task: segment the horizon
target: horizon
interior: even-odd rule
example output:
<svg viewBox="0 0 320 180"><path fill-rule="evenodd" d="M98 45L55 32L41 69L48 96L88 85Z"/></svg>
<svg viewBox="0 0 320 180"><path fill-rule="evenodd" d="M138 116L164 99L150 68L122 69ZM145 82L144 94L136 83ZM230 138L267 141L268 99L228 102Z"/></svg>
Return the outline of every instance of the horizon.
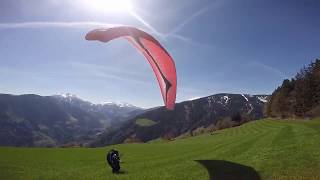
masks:
<svg viewBox="0 0 320 180"><path fill-rule="evenodd" d="M120 38L109 43L89 42L84 39L86 33L95 28L119 24L135 26L150 33L166 48L176 63L178 81L177 94L177 103L189 100L198 97L204 97L221 93L248 94L255 95L266 94L270 95L284 80L293 78L300 69L319 57L320 36L315 36L320 28L319 1L260 1L250 0L240 1L228 0L202 1L192 0L183 3L176 1L172 2L168 0L162 1L144 2L140 0L133 0L122 9L114 4L114 9L119 8L115 11L101 7L98 0L88 2L83 0L58 2L53 0L26 2L22 0L11 1L5 0L0 2L0 40L1 65L0 70L0 93L7 94L35 94L43 96L49 96L70 93L93 103L108 101L117 102L125 102L140 107L147 108L163 106L162 100L158 85L150 66L145 59L133 46ZM161 9L162 15L151 14Z"/></svg>
<svg viewBox="0 0 320 180"><path fill-rule="evenodd" d="M70 96L73 97L77 98L83 101L91 103L97 105L111 104L115 104L119 105L124 104L131 105L139 108L146 109L158 107L163 107L164 105L155 106L151 107L145 107L137 106L137 105L126 102L117 102L111 101L95 102L91 102L91 101L78 96L79 95L67 93L59 94L44 95L34 94L33 93L29 94L16 94L0 93L0 95L20 96L29 95L33 95L45 97L60 96L65 98ZM212 96L224 94L235 95L239 95L258 96L271 96L271 94L248 94L244 93L244 94L231 93L219 92L221 93L217 93L206 96L200 97L196 97L189 99L184 100L182 101L176 102L176 104L181 103L188 101L191 101L209 97Z"/></svg>

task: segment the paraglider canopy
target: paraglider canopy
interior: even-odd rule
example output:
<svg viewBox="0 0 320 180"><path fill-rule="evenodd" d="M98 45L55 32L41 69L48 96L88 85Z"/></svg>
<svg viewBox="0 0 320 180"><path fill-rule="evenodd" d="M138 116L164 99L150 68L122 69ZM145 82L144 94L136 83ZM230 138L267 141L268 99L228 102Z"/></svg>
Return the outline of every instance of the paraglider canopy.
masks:
<svg viewBox="0 0 320 180"><path fill-rule="evenodd" d="M149 34L143 31L133 27L123 26L119 26L117 27L98 29L89 32L86 36L86 40L97 40L103 42L108 42L114 39L122 37L126 38L130 42L144 55L150 64L157 78L163 99L164 102L167 109L173 110L175 105L176 93L177 83L176 70L174 62L172 58L168 52L162 46L156 39Z"/></svg>

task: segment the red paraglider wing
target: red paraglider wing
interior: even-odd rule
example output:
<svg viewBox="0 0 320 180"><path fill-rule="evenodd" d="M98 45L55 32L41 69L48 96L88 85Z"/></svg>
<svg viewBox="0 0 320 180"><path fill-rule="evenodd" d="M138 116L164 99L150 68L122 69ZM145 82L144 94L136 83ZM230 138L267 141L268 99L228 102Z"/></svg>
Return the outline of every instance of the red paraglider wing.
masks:
<svg viewBox="0 0 320 180"><path fill-rule="evenodd" d="M176 90L177 84L176 71L174 62L172 58L169 54L161 45L157 40L147 33L136 28L132 27L121 26L121 27L108 28L104 29L97 29L90 32L86 35L86 40L98 40L102 42L107 42L116 38L124 37L132 43L144 55L150 64L157 78L163 99L167 109L174 110L176 95Z"/></svg>

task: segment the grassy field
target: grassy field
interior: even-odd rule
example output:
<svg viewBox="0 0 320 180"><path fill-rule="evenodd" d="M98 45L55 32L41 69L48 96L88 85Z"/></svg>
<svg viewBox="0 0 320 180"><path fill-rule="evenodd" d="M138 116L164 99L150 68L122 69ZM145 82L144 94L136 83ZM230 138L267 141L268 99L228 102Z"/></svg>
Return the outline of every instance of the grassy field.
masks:
<svg viewBox="0 0 320 180"><path fill-rule="evenodd" d="M139 118L141 119L137 119L135 123L140 126L147 126L145 127L149 126L152 126L158 123L155 123L157 122L148 119L142 118L144 119Z"/></svg>
<svg viewBox="0 0 320 180"><path fill-rule="evenodd" d="M141 180L146 179L207 179L217 177L225 177L222 175L234 172L248 174L257 173L263 179L320 179L320 120L306 121L290 121L260 120L238 127L219 131L212 135L208 134L190 138L167 142L157 141L153 143L139 144L128 144L118 145L102 148L23 148L10 148L6 147L0 148L0 179L131 179ZM125 173L116 175L112 174L110 168L105 165L105 154L111 148L117 148L122 154L122 167Z"/></svg>

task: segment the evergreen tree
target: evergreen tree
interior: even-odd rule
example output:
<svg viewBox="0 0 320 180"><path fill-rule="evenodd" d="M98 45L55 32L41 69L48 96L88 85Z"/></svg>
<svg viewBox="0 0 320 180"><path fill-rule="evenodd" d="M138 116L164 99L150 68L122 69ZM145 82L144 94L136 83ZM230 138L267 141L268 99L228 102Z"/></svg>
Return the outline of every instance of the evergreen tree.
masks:
<svg viewBox="0 0 320 180"><path fill-rule="evenodd" d="M293 79L289 80L288 79L284 80L281 86L274 91L271 97L267 107L267 115L273 117L283 117L281 118L300 116L298 117L313 116L320 116L320 60L316 58L315 62L313 62L308 66L301 69Z"/></svg>

